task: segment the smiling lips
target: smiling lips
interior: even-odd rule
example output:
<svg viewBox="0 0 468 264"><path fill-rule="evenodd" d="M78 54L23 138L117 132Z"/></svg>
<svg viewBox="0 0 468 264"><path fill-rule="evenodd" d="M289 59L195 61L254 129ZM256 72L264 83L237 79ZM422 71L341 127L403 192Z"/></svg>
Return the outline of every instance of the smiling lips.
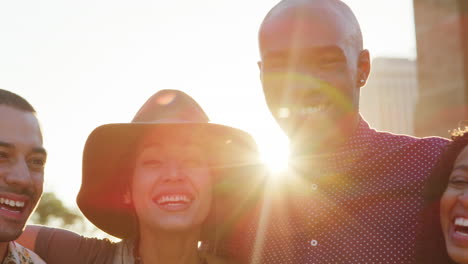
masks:
<svg viewBox="0 0 468 264"><path fill-rule="evenodd" d="M460 235L464 236L468 236L468 218L460 217L456 217L454 221L455 228L455 232Z"/></svg>
<svg viewBox="0 0 468 264"><path fill-rule="evenodd" d="M163 195L159 197L156 201L158 204L175 203L187 203L191 202L191 198L184 194L175 194L171 195Z"/></svg>
<svg viewBox="0 0 468 264"><path fill-rule="evenodd" d="M188 209L194 199L191 195L185 194L164 194L162 195L156 196L153 200L158 206L158 207L167 211L182 211Z"/></svg>
<svg viewBox="0 0 468 264"><path fill-rule="evenodd" d="M0 215L2 215L5 217L19 220L23 218L23 211L24 213L26 207L27 201L26 199L8 197L1 197L0 195Z"/></svg>

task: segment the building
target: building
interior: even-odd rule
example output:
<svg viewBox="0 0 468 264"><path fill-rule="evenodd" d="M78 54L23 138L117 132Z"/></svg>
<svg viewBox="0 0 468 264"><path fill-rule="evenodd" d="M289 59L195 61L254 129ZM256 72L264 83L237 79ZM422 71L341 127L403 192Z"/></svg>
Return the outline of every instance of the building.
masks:
<svg viewBox="0 0 468 264"><path fill-rule="evenodd" d="M392 58L375 58L372 63L372 71L366 86L361 89L360 110L363 116L369 123L374 128L381 131L386 131L399 134L415 135L415 113L418 101L418 91L416 62L408 59Z"/></svg>
<svg viewBox="0 0 468 264"><path fill-rule="evenodd" d="M447 137L448 131L457 127L468 118L467 106L468 102L468 0L413 0L414 5L418 63L418 79L420 95L416 113L416 135L421 136L437 135Z"/></svg>

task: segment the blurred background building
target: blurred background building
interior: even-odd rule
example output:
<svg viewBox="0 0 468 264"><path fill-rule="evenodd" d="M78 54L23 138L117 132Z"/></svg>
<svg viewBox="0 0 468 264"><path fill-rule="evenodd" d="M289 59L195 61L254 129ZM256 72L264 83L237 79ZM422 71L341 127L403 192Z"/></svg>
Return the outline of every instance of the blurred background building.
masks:
<svg viewBox="0 0 468 264"><path fill-rule="evenodd" d="M361 92L361 113L374 129L418 136L430 136L434 135L448 137L450 130L468 125L468 0L413 0L417 49L417 61L405 59L387 58L376 58L373 62L371 75L367 84Z"/></svg>
<svg viewBox="0 0 468 264"><path fill-rule="evenodd" d="M415 122L414 118L418 99L418 89L416 63L414 60L394 58L375 58L372 63L372 71L366 86L362 88L361 93L360 109L363 116L374 129L400 134L414 135L415 131Z"/></svg>
<svg viewBox="0 0 468 264"><path fill-rule="evenodd" d="M416 33L419 92L419 98L415 118L415 131L417 136L426 136L430 135L447 136L447 131L456 127L462 122L467 119L468 87L468 0L413 0Z"/></svg>

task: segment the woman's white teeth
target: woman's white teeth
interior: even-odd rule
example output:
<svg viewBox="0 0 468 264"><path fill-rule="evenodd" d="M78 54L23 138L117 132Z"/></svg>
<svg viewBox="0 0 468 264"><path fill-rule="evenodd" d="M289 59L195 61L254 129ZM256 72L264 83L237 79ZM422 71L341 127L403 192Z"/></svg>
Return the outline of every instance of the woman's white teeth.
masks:
<svg viewBox="0 0 468 264"><path fill-rule="evenodd" d="M162 203L179 202L183 202L187 203L191 201L189 197L185 195L165 195L167 196L162 196L156 201L161 204Z"/></svg>
<svg viewBox="0 0 468 264"><path fill-rule="evenodd" d="M455 220L455 225L459 226L468 227L468 219L461 217L457 217Z"/></svg>
<svg viewBox="0 0 468 264"><path fill-rule="evenodd" d="M0 204L8 205L8 206L12 207L16 207L20 208L24 207L25 203L26 202L21 201L17 201L10 199L4 198L0 198Z"/></svg>

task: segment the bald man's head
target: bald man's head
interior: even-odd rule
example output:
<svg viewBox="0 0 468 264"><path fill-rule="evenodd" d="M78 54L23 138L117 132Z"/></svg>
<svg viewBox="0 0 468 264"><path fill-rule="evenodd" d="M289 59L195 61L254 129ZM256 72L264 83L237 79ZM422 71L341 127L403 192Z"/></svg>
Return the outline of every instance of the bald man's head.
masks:
<svg viewBox="0 0 468 264"><path fill-rule="evenodd" d="M367 50L363 50L362 34L356 18L348 6L338 0L283 0L274 7L266 16L259 31L259 43L261 58L259 63L265 97L270 110L280 125L290 138L295 138L299 143L305 140L320 139L317 134L332 135L336 138L346 138L346 135L334 135L335 131L352 131L359 119L358 113L360 88L365 84L370 70L369 54Z"/></svg>
<svg viewBox="0 0 468 264"><path fill-rule="evenodd" d="M351 9L344 3L340 0L282 0L270 10L264 19L260 28L260 35L262 32L263 27L273 20L288 14L294 14L297 16L305 16L309 15L316 16L330 16L340 21L342 21L347 28L347 34L346 38L350 45L354 45L357 50L363 50L363 38L359 23Z"/></svg>

